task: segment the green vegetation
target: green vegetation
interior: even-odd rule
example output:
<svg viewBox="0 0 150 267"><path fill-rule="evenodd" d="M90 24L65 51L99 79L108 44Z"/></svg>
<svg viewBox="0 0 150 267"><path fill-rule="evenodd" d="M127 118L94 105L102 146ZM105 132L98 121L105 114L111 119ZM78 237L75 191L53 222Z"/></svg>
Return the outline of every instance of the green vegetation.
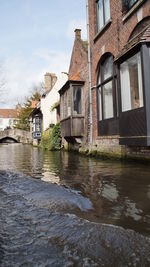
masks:
<svg viewBox="0 0 150 267"><path fill-rule="evenodd" d="M32 106L31 108L32 100L34 100L38 102L39 101L41 96L39 92L35 91L31 97L26 98L25 103L21 106L22 105L18 105L19 109L18 107L18 113L17 122L15 126L15 128L28 131L30 130L30 124L29 119L31 112L33 110Z"/></svg>
<svg viewBox="0 0 150 267"><path fill-rule="evenodd" d="M55 102L52 106L51 105L50 112L54 111L54 108L55 110L58 106L59 104L60 106L60 101Z"/></svg>
<svg viewBox="0 0 150 267"><path fill-rule="evenodd" d="M51 128L48 130L44 132L43 131L41 142L41 147L44 149L53 150L57 150L61 149L61 138L60 125L59 123L57 124L52 128Z"/></svg>

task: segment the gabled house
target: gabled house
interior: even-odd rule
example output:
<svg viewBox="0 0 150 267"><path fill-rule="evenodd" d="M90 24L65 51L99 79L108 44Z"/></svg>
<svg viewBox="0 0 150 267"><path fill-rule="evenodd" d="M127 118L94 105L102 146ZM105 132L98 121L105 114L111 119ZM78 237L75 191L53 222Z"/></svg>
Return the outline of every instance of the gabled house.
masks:
<svg viewBox="0 0 150 267"><path fill-rule="evenodd" d="M46 73L45 76L45 91L41 99L41 110L43 117L43 131L47 130L50 126L55 125L60 119L60 104L59 106L60 97L58 92L60 89L66 82L68 78L68 76L67 74L62 72L60 76L58 77L55 76L57 75L50 73Z"/></svg>
<svg viewBox="0 0 150 267"><path fill-rule="evenodd" d="M15 125L17 121L17 109L0 109L0 131L4 131L2 130L9 128L14 128Z"/></svg>
<svg viewBox="0 0 150 267"><path fill-rule="evenodd" d="M93 114L93 146L103 152L115 152L121 154L122 152L126 154L134 152L138 155L137 150L140 154L140 147L145 147L145 152L150 145L150 56L150 0L110 0L106 1L94 0L89 0L88 3L90 46L91 58L92 92Z"/></svg>
<svg viewBox="0 0 150 267"><path fill-rule="evenodd" d="M76 28L75 33L75 37L70 64L68 76L68 80L60 90L59 92L60 96L60 113L61 133L64 143L67 142L68 144L78 148L80 144L88 142L88 135L87 137L88 129L88 117L89 111L88 103L89 99L88 90L88 59L87 46L87 42L81 39L81 30Z"/></svg>

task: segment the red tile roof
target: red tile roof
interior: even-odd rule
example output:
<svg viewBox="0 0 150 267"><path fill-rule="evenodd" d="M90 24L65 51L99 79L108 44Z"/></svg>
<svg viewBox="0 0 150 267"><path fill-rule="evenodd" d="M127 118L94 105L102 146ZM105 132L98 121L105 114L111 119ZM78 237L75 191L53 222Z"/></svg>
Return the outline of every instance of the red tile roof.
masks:
<svg viewBox="0 0 150 267"><path fill-rule="evenodd" d="M76 72L74 75L70 76L69 75L69 80L74 81L80 81L84 80L81 78L80 71Z"/></svg>
<svg viewBox="0 0 150 267"><path fill-rule="evenodd" d="M0 117L3 118L16 118L17 116L17 110L15 109L0 109Z"/></svg>

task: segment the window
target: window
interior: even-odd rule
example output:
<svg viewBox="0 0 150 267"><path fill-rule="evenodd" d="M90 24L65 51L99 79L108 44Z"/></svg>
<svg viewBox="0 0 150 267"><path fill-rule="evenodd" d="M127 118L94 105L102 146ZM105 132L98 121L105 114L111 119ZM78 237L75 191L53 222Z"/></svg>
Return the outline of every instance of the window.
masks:
<svg viewBox="0 0 150 267"><path fill-rule="evenodd" d="M138 53L127 60L120 65L120 69L121 87L121 97L122 107L122 111L126 111L138 108L143 107L143 97L142 78L141 63L141 59L140 52Z"/></svg>
<svg viewBox="0 0 150 267"><path fill-rule="evenodd" d="M13 124L13 119L9 119L9 126L12 126Z"/></svg>
<svg viewBox="0 0 150 267"><path fill-rule="evenodd" d="M41 130L41 120L39 116L37 116L33 118L33 131L36 132L40 132Z"/></svg>
<svg viewBox="0 0 150 267"><path fill-rule="evenodd" d="M96 5L97 21L97 31L100 31L108 21L110 18L110 4L109 0L96 0Z"/></svg>
<svg viewBox="0 0 150 267"><path fill-rule="evenodd" d="M137 0L122 0L122 11L125 12L129 10L131 8L132 8L133 5L139 1Z"/></svg>
<svg viewBox="0 0 150 267"><path fill-rule="evenodd" d="M77 86L74 86L73 89L73 115L79 114L83 113L81 111L81 87Z"/></svg>
<svg viewBox="0 0 150 267"><path fill-rule="evenodd" d="M104 119L108 119L114 117L113 100L113 60L113 56L109 56L100 64L98 78L97 83L98 81L98 87L97 85L98 91L98 113L99 121L103 120Z"/></svg>
<svg viewBox="0 0 150 267"><path fill-rule="evenodd" d="M62 120L68 117L69 116L71 116L71 105L70 101L71 103L70 98L71 98L70 95L70 90L67 90L63 95L62 94L60 99L61 99L60 109L61 107L61 120Z"/></svg>

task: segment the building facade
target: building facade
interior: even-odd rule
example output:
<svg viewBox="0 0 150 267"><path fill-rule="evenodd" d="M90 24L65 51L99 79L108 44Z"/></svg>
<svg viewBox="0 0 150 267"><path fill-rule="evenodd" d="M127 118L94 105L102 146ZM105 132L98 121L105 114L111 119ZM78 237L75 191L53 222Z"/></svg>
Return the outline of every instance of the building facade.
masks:
<svg viewBox="0 0 150 267"><path fill-rule="evenodd" d="M55 125L60 119L59 113L60 115L59 107L59 103L60 97L58 92L68 79L68 75L65 73L60 73L62 74L58 77L55 76L57 75L50 73L46 73L45 76L45 91L41 99L41 110L43 117L43 131L47 130L51 125Z"/></svg>
<svg viewBox="0 0 150 267"><path fill-rule="evenodd" d="M83 41L81 38L81 30L76 28L75 33L75 37L74 42L70 64L68 76L68 80L60 90L60 116L61 130L61 134L63 138L63 143L65 146L65 143L71 147L78 150L80 146L88 143L88 136L89 107L88 105L89 99L88 68L88 60L87 41Z"/></svg>
<svg viewBox="0 0 150 267"><path fill-rule="evenodd" d="M0 109L0 131L3 131L4 129L11 128L11 129L14 128L15 125L17 121L17 109Z"/></svg>
<svg viewBox="0 0 150 267"><path fill-rule="evenodd" d="M89 0L88 2L90 49L91 54L92 102L92 122L93 144L98 151L102 152L115 153L136 154L140 153L141 149L145 148L145 151L149 150L150 142L150 52L150 1L140 0Z"/></svg>

